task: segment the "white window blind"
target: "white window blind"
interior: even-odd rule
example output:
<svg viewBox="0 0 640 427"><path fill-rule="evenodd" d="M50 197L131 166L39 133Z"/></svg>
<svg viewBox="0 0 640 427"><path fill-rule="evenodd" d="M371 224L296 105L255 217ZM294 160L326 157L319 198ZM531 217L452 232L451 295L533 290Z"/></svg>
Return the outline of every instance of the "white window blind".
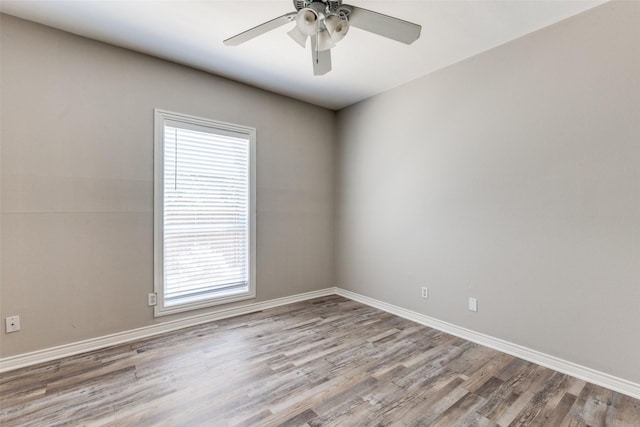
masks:
<svg viewBox="0 0 640 427"><path fill-rule="evenodd" d="M161 265L162 289L158 292L160 303L159 312L181 311L185 308L195 308L254 295L252 283L252 156L253 130L231 125L169 113L157 112L161 116L162 150L162 231Z"/></svg>

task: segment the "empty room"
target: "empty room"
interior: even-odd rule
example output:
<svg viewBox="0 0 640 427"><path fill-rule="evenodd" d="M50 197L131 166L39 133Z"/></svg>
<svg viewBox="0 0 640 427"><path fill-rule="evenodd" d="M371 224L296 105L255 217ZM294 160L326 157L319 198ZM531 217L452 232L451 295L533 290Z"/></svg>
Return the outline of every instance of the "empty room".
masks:
<svg viewBox="0 0 640 427"><path fill-rule="evenodd" d="M0 426L640 426L640 0L449 0L403 1L361 0L175 1L1 0L0 21Z"/></svg>

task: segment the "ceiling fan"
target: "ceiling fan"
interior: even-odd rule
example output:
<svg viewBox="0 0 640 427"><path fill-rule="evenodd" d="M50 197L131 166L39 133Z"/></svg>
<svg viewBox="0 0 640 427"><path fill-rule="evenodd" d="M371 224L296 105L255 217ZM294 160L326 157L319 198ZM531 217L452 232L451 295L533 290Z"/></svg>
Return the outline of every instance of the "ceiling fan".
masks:
<svg viewBox="0 0 640 427"><path fill-rule="evenodd" d="M236 46L281 26L294 21L296 25L287 34L304 48L308 39L312 40L311 45L314 75L323 75L331 70L331 59L330 50L338 42L343 39L349 30L350 26L356 27L409 45L420 37L421 26L410 22L351 5L343 4L341 0L293 0L295 11L285 14L224 40L224 44L228 46Z"/></svg>

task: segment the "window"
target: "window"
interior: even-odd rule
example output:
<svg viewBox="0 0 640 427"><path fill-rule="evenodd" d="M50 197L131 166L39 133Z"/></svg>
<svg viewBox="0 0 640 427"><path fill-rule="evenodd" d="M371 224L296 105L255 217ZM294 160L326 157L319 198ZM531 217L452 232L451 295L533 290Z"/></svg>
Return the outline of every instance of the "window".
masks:
<svg viewBox="0 0 640 427"><path fill-rule="evenodd" d="M154 237L155 291L158 295L155 316L168 314L255 297L255 159L255 129L155 109L155 126Z"/></svg>

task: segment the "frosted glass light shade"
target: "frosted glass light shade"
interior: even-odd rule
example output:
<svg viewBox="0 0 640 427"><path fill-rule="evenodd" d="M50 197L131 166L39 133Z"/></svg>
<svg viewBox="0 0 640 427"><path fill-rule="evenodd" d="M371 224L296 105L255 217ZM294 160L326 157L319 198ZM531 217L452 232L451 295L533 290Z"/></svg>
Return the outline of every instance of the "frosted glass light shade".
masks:
<svg viewBox="0 0 640 427"><path fill-rule="evenodd" d="M318 33L318 50L321 51L329 50L335 46L335 44L330 35L328 31L324 30Z"/></svg>
<svg viewBox="0 0 640 427"><path fill-rule="evenodd" d="M343 39L348 32L350 27L349 22L335 15L331 15L325 19L325 25L330 35L334 42L338 42Z"/></svg>
<svg viewBox="0 0 640 427"><path fill-rule="evenodd" d="M295 26L292 30L287 33L291 38L304 48L306 47L306 42L309 36L306 35L299 30L297 26Z"/></svg>
<svg viewBox="0 0 640 427"><path fill-rule="evenodd" d="M297 13L296 20L296 26L300 32L307 36L311 36L317 33L319 24L318 13L314 9L310 8L303 8Z"/></svg>

